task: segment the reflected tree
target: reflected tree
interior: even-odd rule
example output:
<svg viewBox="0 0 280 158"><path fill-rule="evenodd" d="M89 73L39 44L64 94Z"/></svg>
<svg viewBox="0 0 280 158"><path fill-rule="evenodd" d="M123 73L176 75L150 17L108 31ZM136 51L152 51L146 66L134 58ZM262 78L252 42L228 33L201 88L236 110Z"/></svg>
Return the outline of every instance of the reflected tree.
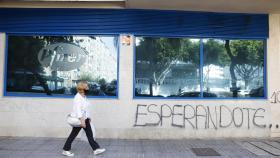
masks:
<svg viewBox="0 0 280 158"><path fill-rule="evenodd" d="M238 90L237 85L236 83L237 81L234 69L235 69L235 67L237 64L238 55L234 56L236 55L233 55L233 54L230 47L230 40L226 40L225 43L225 48L228 55L231 61L230 63L230 67L231 83L231 90L233 94L233 97L237 97L238 93L239 88Z"/></svg>
<svg viewBox="0 0 280 158"><path fill-rule="evenodd" d="M235 71L239 77L240 76L243 81L244 79L245 85L245 89L247 89L249 84L253 79L261 77L259 72L263 70L263 65L264 57L263 59L264 54L263 43L262 41L250 40L242 40L244 41L238 40L236 40L231 42L231 46L233 51L238 57L237 66L236 64Z"/></svg>
<svg viewBox="0 0 280 158"><path fill-rule="evenodd" d="M47 95L51 95L51 92L49 88L47 83L47 79L41 74L45 73L43 68L41 64L39 63L38 58L38 54L41 49L45 46L52 43L63 42L73 42L73 36L9 36L9 40L8 51L9 52L8 59L8 73L15 75L16 72L20 72L23 71L24 75L23 74L22 89L26 90L30 90L32 85L36 84L37 83L44 88L44 90ZM27 73L33 73L32 78L33 76L34 80L30 81L30 77L29 79ZM52 74L56 74L56 72L52 72ZM53 77L58 77L54 75Z"/></svg>
<svg viewBox="0 0 280 158"><path fill-rule="evenodd" d="M233 97L237 97L239 87L237 87L237 81L236 72L245 82L245 88L247 89L248 86L250 81L256 77L257 77L256 72L258 70L262 67L263 67L263 44L261 41L247 40L235 40L231 42L229 41L231 40L226 40L225 43L225 48L227 53L230 58L230 65L231 83L232 87L231 90L233 94Z"/></svg>
<svg viewBox="0 0 280 158"><path fill-rule="evenodd" d="M52 93L64 93L65 88L57 88L62 81L58 78L58 74L56 70L52 70L48 73L52 76L46 76L46 72L44 72L44 67L39 63L38 59L38 55L41 49L50 44L59 43L61 42L66 43L73 43L78 44L85 40L82 38L75 38L75 36L8 36L9 40L8 51L8 64L7 68L8 76L8 83L10 80L11 84L7 84L7 90L10 91L34 92L32 88L36 88L40 89L39 92L43 92L48 95L52 95ZM104 78L102 81L100 78L100 81L96 81L101 83L101 89L104 90L106 89L106 85L108 84ZM119 38L115 35L113 41L113 46L118 49ZM89 76L81 76L84 80L93 81L94 79ZM54 83L54 90L49 89L49 84L50 82ZM95 40L97 36L86 36L91 39ZM17 77L20 78L20 81L15 81ZM113 85L111 89L114 89L115 85ZM104 84L103 80L106 82ZM16 86L20 85L20 87Z"/></svg>
<svg viewBox="0 0 280 158"><path fill-rule="evenodd" d="M140 42L136 49L137 52L136 57L136 62L145 63L146 67L145 72L141 72L147 74L146 77L150 78L150 82L149 86L150 91L150 95L153 96L153 88L158 89L163 82L170 71L174 65L180 61L184 61L193 63L197 68L199 62L194 62L199 60L199 54L197 51L199 47L199 43L192 43L189 39L177 38L156 38L146 37L144 38L139 38ZM140 72L139 68L136 72Z"/></svg>
<svg viewBox="0 0 280 158"><path fill-rule="evenodd" d="M204 43L204 59L203 61L205 73L203 77L204 86L206 87L207 93L210 89L209 88L209 81L210 77L211 67L212 63L214 65L223 67L229 64L230 63L230 59L225 51L223 42L222 40L218 40L210 39L205 42Z"/></svg>
<svg viewBox="0 0 280 158"><path fill-rule="evenodd" d="M44 40L38 38L34 36L9 36L8 57L8 72L10 77L16 77L12 75L15 75L23 73L21 82L19 88L26 90L31 89L31 86L36 82L37 82L44 88L46 93L49 95L51 94L47 85L46 81L40 74L44 73L43 72L43 68L39 62L37 58L38 54L40 50L44 45ZM26 77L31 73L32 73L32 75L36 79L30 82L30 78Z"/></svg>

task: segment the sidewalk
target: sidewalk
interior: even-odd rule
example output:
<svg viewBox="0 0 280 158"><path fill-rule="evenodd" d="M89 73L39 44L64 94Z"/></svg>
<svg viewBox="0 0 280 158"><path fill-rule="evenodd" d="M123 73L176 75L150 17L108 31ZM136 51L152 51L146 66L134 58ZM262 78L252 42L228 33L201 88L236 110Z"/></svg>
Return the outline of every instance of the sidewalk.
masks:
<svg viewBox="0 0 280 158"><path fill-rule="evenodd" d="M72 150L75 154L74 158L89 158L93 157L108 158L189 158L196 157L207 158L205 157L218 158L225 157L236 158L261 157L259 158L278 157L280 154L280 139L220 139L202 140L198 139L172 140L129 140L107 139L97 139L98 143L103 147L107 149L105 153L94 157L88 142L77 139L74 142L72 146ZM11 137L0 137L0 158L67 158L61 155L61 149L66 139L50 138L33 138ZM198 155L206 155L204 156L196 156Z"/></svg>

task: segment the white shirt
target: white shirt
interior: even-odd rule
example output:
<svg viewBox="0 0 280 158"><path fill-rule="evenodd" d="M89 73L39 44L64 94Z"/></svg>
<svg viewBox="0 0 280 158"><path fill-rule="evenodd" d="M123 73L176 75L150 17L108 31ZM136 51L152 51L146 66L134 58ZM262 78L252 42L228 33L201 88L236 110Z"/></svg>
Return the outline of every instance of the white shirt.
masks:
<svg viewBox="0 0 280 158"><path fill-rule="evenodd" d="M73 110L71 114L71 116L79 118L83 118L85 119L90 118L90 114L89 109L90 104L86 97L84 95L84 98L81 94L77 93L74 98L73 105Z"/></svg>

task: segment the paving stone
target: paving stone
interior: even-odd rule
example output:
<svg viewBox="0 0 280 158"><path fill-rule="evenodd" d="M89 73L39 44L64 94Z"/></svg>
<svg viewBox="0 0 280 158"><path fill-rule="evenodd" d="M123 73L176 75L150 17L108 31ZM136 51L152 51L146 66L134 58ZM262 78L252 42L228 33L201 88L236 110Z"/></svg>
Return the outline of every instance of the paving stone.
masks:
<svg viewBox="0 0 280 158"><path fill-rule="evenodd" d="M270 158L277 157L249 143L250 142L262 142L273 149L268 150L273 150L277 148L279 144L277 141L280 141L279 139L271 140L259 140L255 139L241 140L234 139L232 140L226 139L204 140L198 139L166 140L135 140L101 139L97 139L97 142L108 150L105 153L94 157L91 147L87 141L81 141L80 139L76 139L72 145L72 150L75 154L75 158L148 158L198 158L191 150L191 148L212 148L218 152L221 156L203 156L203 158L222 158L252 158L256 157L263 158ZM56 138L36 138L6 137L0 137L0 158L30 158L34 157L39 158L66 158L61 155L62 149L66 139Z"/></svg>
<svg viewBox="0 0 280 158"><path fill-rule="evenodd" d="M270 145L263 142L257 141L251 141L250 144L252 144L261 149L273 155L278 156L280 155L280 150Z"/></svg>
<svg viewBox="0 0 280 158"><path fill-rule="evenodd" d="M266 141L264 142L278 149L280 149L280 143L275 141Z"/></svg>
<svg viewBox="0 0 280 158"><path fill-rule="evenodd" d="M246 142L240 141L242 142L236 141L236 143L240 145L252 153L259 156L263 156L272 155L267 152L259 148L254 145L250 144L252 143Z"/></svg>
<svg viewBox="0 0 280 158"><path fill-rule="evenodd" d="M221 156L217 151L212 148L191 148L192 151L198 156Z"/></svg>

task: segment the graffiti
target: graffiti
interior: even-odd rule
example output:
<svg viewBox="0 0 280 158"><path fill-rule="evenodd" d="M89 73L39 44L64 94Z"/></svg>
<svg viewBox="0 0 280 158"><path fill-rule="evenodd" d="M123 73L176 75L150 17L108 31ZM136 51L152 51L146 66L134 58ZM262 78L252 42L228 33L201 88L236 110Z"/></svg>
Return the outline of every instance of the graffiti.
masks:
<svg viewBox="0 0 280 158"><path fill-rule="evenodd" d="M242 108L240 107L230 108L224 105L216 106L212 107L201 105L175 105L171 106L166 104L160 105L152 104L148 105L142 104L138 104L136 110L135 121L134 126L162 126L169 122L172 127L187 128L185 127L189 126L194 129L204 128L205 129L213 128L216 129L223 128L234 127L238 128L243 127L250 129L252 127L266 128L266 124L262 124L266 110L262 108Z"/></svg>
<svg viewBox="0 0 280 158"><path fill-rule="evenodd" d="M276 91L278 92L273 92L273 93L271 97L271 103L277 104L275 103L280 103L280 99L278 98L280 98L279 93L280 95L280 91Z"/></svg>

